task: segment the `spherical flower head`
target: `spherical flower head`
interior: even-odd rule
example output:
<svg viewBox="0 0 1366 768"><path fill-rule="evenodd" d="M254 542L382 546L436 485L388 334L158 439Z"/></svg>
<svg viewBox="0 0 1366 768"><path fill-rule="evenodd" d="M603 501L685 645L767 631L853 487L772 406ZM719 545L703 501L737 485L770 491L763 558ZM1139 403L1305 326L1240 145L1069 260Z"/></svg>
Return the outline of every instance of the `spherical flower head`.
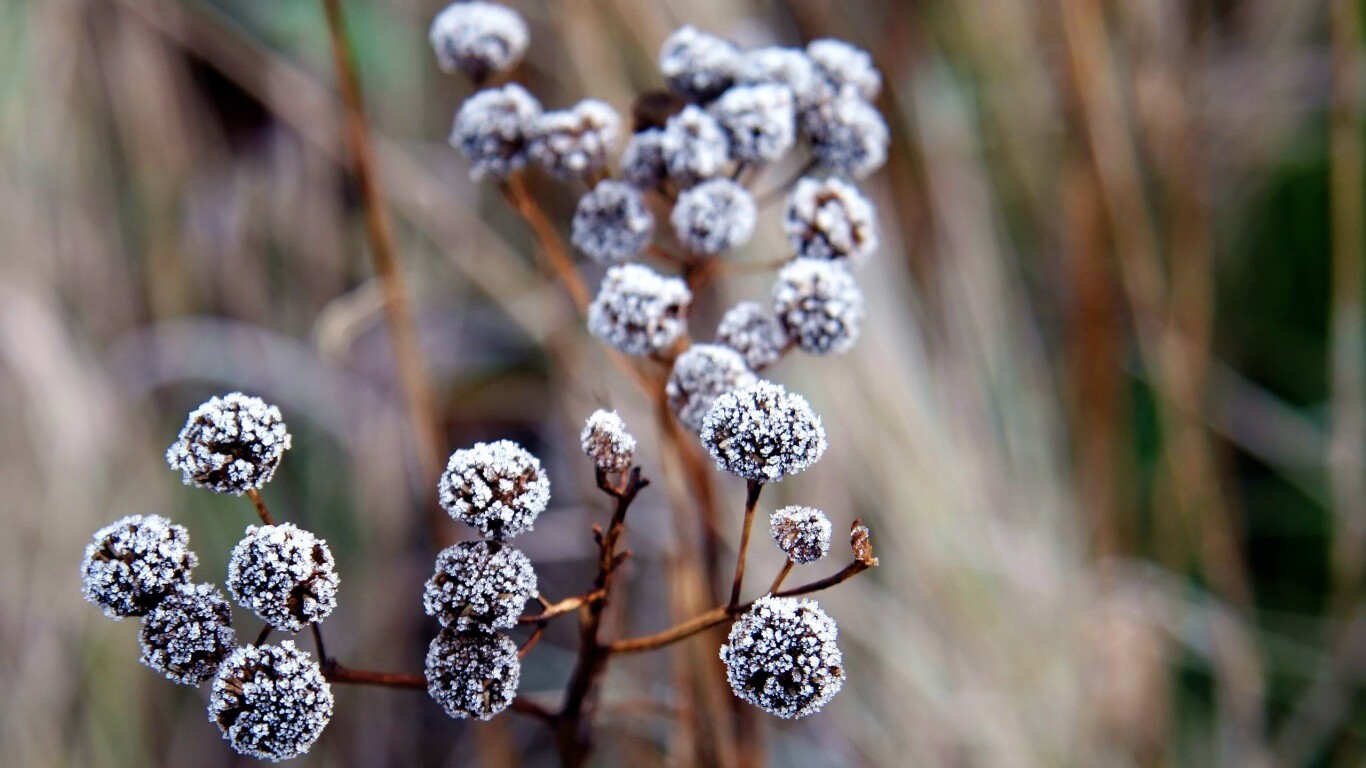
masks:
<svg viewBox="0 0 1366 768"><path fill-rule="evenodd" d="M680 193L670 219L679 240L692 254L715 255L731 249L746 242L753 233L756 221L757 207L752 195L737 182L723 177L703 182Z"/></svg>
<svg viewBox="0 0 1366 768"><path fill-rule="evenodd" d="M832 524L828 518L821 510L800 506L789 506L776 510L770 517L771 534L775 542L791 561L798 564L805 564L817 561L827 555L831 546Z"/></svg>
<svg viewBox="0 0 1366 768"><path fill-rule="evenodd" d="M229 560L227 586L236 601L276 629L286 632L296 632L327 617L336 606L339 579L335 571L335 561L325 541L289 522L275 525L250 526L232 552Z"/></svg>
<svg viewBox="0 0 1366 768"><path fill-rule="evenodd" d="M537 578L530 560L519 550L496 542L470 541L455 544L438 553L434 575L426 583L423 600L426 613L437 618L443 625L461 632L478 631L487 632L514 627L527 600L537 594Z"/></svg>
<svg viewBox="0 0 1366 768"><path fill-rule="evenodd" d="M661 140L661 147L669 178L680 187L686 187L722 174L731 159L729 139L718 121L705 110L695 105L690 105L667 120Z"/></svg>
<svg viewBox="0 0 1366 768"><path fill-rule="evenodd" d="M597 469L607 473L619 473L628 471L632 466L637 443L635 438L628 432L623 420L616 412L599 409L589 416L580 435L581 447L586 456L592 459Z"/></svg>
<svg viewBox="0 0 1366 768"><path fill-rule="evenodd" d="M727 91L708 108L711 114L716 117L728 136L732 155L737 159L754 162L767 162L779 159L793 147L796 136L796 104L791 88L778 84L761 84L734 87Z"/></svg>
<svg viewBox="0 0 1366 768"><path fill-rule="evenodd" d="M704 419L717 397L738 387L752 385L757 379L740 354L727 347L711 344L695 344L677 357L666 383L666 395L670 408L684 426L695 433L702 429Z"/></svg>
<svg viewBox="0 0 1366 768"><path fill-rule="evenodd" d="M477 443L470 448L458 450L452 454L438 485L440 503L452 517L473 527L487 538L497 540L510 538L532 529L537 516L547 508L550 497L550 483L538 459L518 444L507 440Z"/></svg>
<svg viewBox="0 0 1366 768"><path fill-rule="evenodd" d="M462 72L478 83L491 72L509 70L521 60L528 46L529 32L525 20L514 10L502 5L475 0L468 2L459 2L449 5L434 18L428 35L442 70L449 73Z"/></svg>
<svg viewBox="0 0 1366 768"><path fill-rule="evenodd" d="M208 712L234 750L240 754L275 762L291 759L308 752L332 717L334 699L330 687L317 663L305 652L296 648L293 641L286 640L277 645L251 645L238 647L221 664L214 679Z"/></svg>
<svg viewBox="0 0 1366 768"><path fill-rule="evenodd" d="M846 90L802 114L802 126L810 141L813 154L824 165L834 171L855 178L865 177L882 166L886 160L889 135L887 126L878 110L851 90Z"/></svg>
<svg viewBox="0 0 1366 768"><path fill-rule="evenodd" d="M718 396L704 420L700 438L720 469L748 480L759 482L774 482L804 470L820 459L828 446L821 421L804 397L787 391L780 385L764 380Z"/></svg>
<svg viewBox="0 0 1366 768"><path fill-rule="evenodd" d="M236 647L236 637L232 627L231 607L218 588L210 584L181 584L143 618L139 637L142 650L141 662L176 683L198 686L212 677L222 662Z"/></svg>
<svg viewBox="0 0 1366 768"><path fill-rule="evenodd" d="M505 634L460 633L446 627L431 642L426 658L426 676L429 694L450 717L458 719L476 718L486 721L506 709L514 700L520 680L521 665L516 644Z"/></svg>
<svg viewBox="0 0 1366 768"><path fill-rule="evenodd" d="M625 181L638 189L645 190L657 188L666 177L668 172L664 151L664 130L660 128L647 128L633 134L621 155L621 174Z"/></svg>
<svg viewBox="0 0 1366 768"><path fill-rule="evenodd" d="M185 425L166 453L167 460L173 469L182 470L184 484L197 486L221 493L241 494L261 487L271 479L285 450L291 446L291 439L278 409L258 398L235 392L222 397L214 397L191 412Z"/></svg>
<svg viewBox="0 0 1366 768"><path fill-rule="evenodd" d="M819 39L807 44L806 52L834 90L851 90L863 99L871 101L877 97L881 89L882 79L869 54L856 46L834 39Z"/></svg>
<svg viewBox="0 0 1366 768"><path fill-rule="evenodd" d="M525 166L528 160L527 148L532 130L542 111L539 102L518 84L508 84L502 87L482 90L467 99L457 113L449 141L472 162L470 179L478 180L488 176L503 178Z"/></svg>
<svg viewBox="0 0 1366 768"><path fill-rule="evenodd" d="M840 691L845 679L842 654L836 643L838 631L836 624L814 601L770 596L762 597L732 625L727 644L720 648L720 657L726 667L730 686L737 697L778 717L794 720L819 711Z"/></svg>
<svg viewBox="0 0 1366 768"><path fill-rule="evenodd" d="M147 614L178 586L188 582L192 569L198 564L197 556L189 548L189 538L187 530L159 515L125 517L97 531L86 549L82 566L83 594L86 600L101 607L106 616L115 620Z"/></svg>
<svg viewBox="0 0 1366 768"><path fill-rule="evenodd" d="M640 356L663 350L671 346L687 330L687 313L692 297L684 280L660 275L647 267L637 264L623 264L609 269L594 300L588 308L587 323L590 332L623 353Z"/></svg>
<svg viewBox="0 0 1366 768"><path fill-rule="evenodd" d="M698 30L690 25L680 28L668 37L662 45L659 60L660 70L670 88L683 97L697 101L706 101L719 95L732 85L740 68L742 56L738 48L727 40Z"/></svg>
<svg viewBox="0 0 1366 768"><path fill-rule="evenodd" d="M598 263L609 264L628 260L642 252L651 241L654 231L654 216L644 204L639 190L623 182L607 180L600 182L580 199L571 225L573 245Z"/></svg>
<svg viewBox="0 0 1366 768"><path fill-rule="evenodd" d="M831 90L826 78L806 52L798 48L771 46L752 51L744 55L737 83L746 85L773 84L785 86L791 90L798 110L804 110L814 106L830 96Z"/></svg>
<svg viewBox="0 0 1366 768"><path fill-rule="evenodd" d="M853 185L835 177L821 180L808 177L800 180L789 198L784 219L784 229L798 257L859 263L877 248L879 240L877 231L875 207Z"/></svg>
<svg viewBox="0 0 1366 768"><path fill-rule="evenodd" d="M814 354L840 353L850 348L859 337L864 311L863 294L848 269L838 262L800 258L788 263L780 272L772 290L774 312L790 338L804 351Z"/></svg>
<svg viewBox="0 0 1366 768"><path fill-rule="evenodd" d="M608 150L616 140L620 122L618 114L610 105L595 99L588 99L580 102L571 109L543 113L532 125L529 149L530 157L559 180L570 180L605 166Z"/></svg>
<svg viewBox="0 0 1366 768"><path fill-rule="evenodd" d="M746 301L738 303L724 314L717 328L717 341L739 353L744 359L747 366L754 371L759 371L778 362L789 345L786 331L767 309L758 303Z"/></svg>

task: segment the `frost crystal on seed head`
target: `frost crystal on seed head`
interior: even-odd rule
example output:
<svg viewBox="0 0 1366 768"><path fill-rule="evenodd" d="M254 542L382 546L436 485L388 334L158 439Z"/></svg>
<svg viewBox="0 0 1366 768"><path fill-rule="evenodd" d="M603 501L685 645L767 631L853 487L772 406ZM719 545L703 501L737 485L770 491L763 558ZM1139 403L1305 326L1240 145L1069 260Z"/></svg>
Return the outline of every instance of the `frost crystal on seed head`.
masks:
<svg viewBox="0 0 1366 768"><path fill-rule="evenodd" d="M470 525L487 538L501 540L531 530L538 515L547 508L550 496L550 485L538 459L519 445L506 439L489 443L477 443L470 448L458 450L452 454L438 485L440 504L454 518Z"/></svg>
<svg viewBox="0 0 1366 768"><path fill-rule="evenodd" d="M789 506L776 510L770 517L771 534L775 542L791 561L798 564L805 564L821 559L828 554L831 545L832 523L822 511L814 508L799 506Z"/></svg>
<svg viewBox="0 0 1366 768"><path fill-rule="evenodd" d="M737 697L778 717L794 719L818 712L839 692L845 679L842 654L836 643L838 631L836 624L814 601L770 596L762 597L732 625L728 643L720 648L720 657L726 667L730 686Z"/></svg>
<svg viewBox="0 0 1366 768"><path fill-rule="evenodd" d="M438 554L434 575L426 582L423 598L425 613L437 618L443 625L461 631L490 631L514 627L527 600L537 593L537 577L530 561L521 551L505 545L483 541L455 543Z"/></svg>
<svg viewBox="0 0 1366 768"><path fill-rule="evenodd" d="M849 89L865 100L871 101L878 96L882 83L881 76L868 53L843 41L832 39L819 39L809 43L806 52L833 89L839 91Z"/></svg>
<svg viewBox="0 0 1366 768"><path fill-rule="evenodd" d="M713 98L727 89L734 81L740 67L741 53L735 45L719 37L698 30L690 25L680 28L668 37L662 45L659 60L660 70L670 88L686 98L703 101Z"/></svg>
<svg viewBox="0 0 1366 768"><path fill-rule="evenodd" d="M520 680L521 665L516 644L505 634L459 633L445 627L431 643L426 658L426 676L429 694L450 717L458 719L476 718L487 721L508 707L515 697Z"/></svg>
<svg viewBox="0 0 1366 768"><path fill-rule="evenodd" d="M624 179L638 189L647 190L657 187L668 175L663 146L664 130L659 128L649 128L634 133L621 154L621 172Z"/></svg>
<svg viewBox="0 0 1366 768"><path fill-rule="evenodd" d="M238 494L260 488L271 479L285 450L291 446L291 439L278 409L257 398L235 392L220 398L215 396L191 412L177 439L167 450L166 457L171 467L182 471L184 483L223 493Z"/></svg>
<svg viewBox="0 0 1366 768"><path fill-rule="evenodd" d="M572 221L572 243L581 251L597 262L607 264L628 260L639 254L652 240L654 229L654 217L644 204L640 194L634 187L621 182L606 180L599 183L581 198Z"/></svg>
<svg viewBox="0 0 1366 768"><path fill-rule="evenodd" d="M802 49L772 46L755 50L745 54L741 67L738 82L747 85L770 83L788 87L793 93L797 107L804 111L830 96L830 88L823 73L818 70L814 61Z"/></svg>
<svg viewBox="0 0 1366 768"><path fill-rule="evenodd" d="M889 135L887 126L877 109L849 89L803 113L801 126L810 139L812 152L820 162L833 171L855 178L861 178L880 168L886 161Z"/></svg>
<svg viewBox="0 0 1366 768"><path fill-rule="evenodd" d="M504 71L516 65L524 55L529 41L528 27L519 13L505 6L476 0L471 2L458 2L448 6L435 17L430 29L429 37L441 69L449 73L462 72L477 82L493 71Z"/></svg>
<svg viewBox="0 0 1366 768"><path fill-rule="evenodd" d="M746 242L752 234L756 223L757 207L751 194L739 184L729 179L721 178L703 182L680 193L670 219L678 239L693 254L714 255L731 249Z"/></svg>
<svg viewBox="0 0 1366 768"><path fill-rule="evenodd" d="M232 552L229 563L227 586L238 603L278 630L296 632L327 617L336 606L339 579L335 571L335 561L325 541L289 522L276 525L250 526Z"/></svg>
<svg viewBox="0 0 1366 768"><path fill-rule="evenodd" d="M756 302L745 301L737 304L725 313L717 327L717 342L735 350L742 356L750 369L759 371L775 363L781 358L788 343L785 330L765 308Z"/></svg>
<svg viewBox="0 0 1366 768"><path fill-rule="evenodd" d="M704 418L717 397L738 387L750 385L757 380L739 353L727 347L710 344L695 344L677 357L666 384L666 394L670 408L684 426L695 433L701 430Z"/></svg>
<svg viewBox="0 0 1366 768"><path fill-rule="evenodd" d="M106 616L115 620L147 614L177 586L188 582L191 570L197 565L197 556L189 548L189 537L185 528L157 515L125 517L97 531L85 551L82 567L82 592L86 600L101 607Z"/></svg>
<svg viewBox="0 0 1366 768"><path fill-rule="evenodd" d="M539 102L518 84L508 84L502 87L482 90L467 99L457 113L449 141L472 162L470 178L476 181L486 176L502 178L525 166L528 158L527 147L531 130L542 112Z"/></svg>
<svg viewBox="0 0 1366 768"><path fill-rule="evenodd" d="M860 262L878 247L875 208L853 185L834 177L822 181L808 177L800 180L789 198L784 220L784 229L798 257L831 260L847 260L852 263Z"/></svg>
<svg viewBox="0 0 1366 768"><path fill-rule="evenodd" d="M616 139L620 120L618 114L610 105L595 99L588 99L580 102L571 109L543 113L532 125L529 151L531 158L559 180L569 180L600 168L605 164L607 152Z"/></svg>
<svg viewBox="0 0 1366 768"><path fill-rule="evenodd" d="M805 398L769 381L760 380L752 385L739 388L719 396L705 417L700 437L720 469L746 479L761 482L777 481L804 470L821 458L827 446L823 425Z"/></svg>
<svg viewBox="0 0 1366 768"><path fill-rule="evenodd" d="M297 649L292 641L286 640L277 645L252 645L239 647L221 664L214 679L208 712L234 750L240 754L277 762L303 755L314 744L331 718L334 700L328 683L319 667L306 652Z"/></svg>
<svg viewBox="0 0 1366 768"><path fill-rule="evenodd" d="M624 472L630 469L633 463L636 440L626 429L624 422L616 412L599 409L589 416L580 435L582 451L594 461L595 466L603 472L614 473Z"/></svg>
<svg viewBox="0 0 1366 768"><path fill-rule="evenodd" d="M660 275L647 267L636 264L624 264L609 269L594 300L588 309L587 326L591 333L622 352L632 355L645 355L668 348L687 330L687 310L692 296L683 280Z"/></svg>
<svg viewBox="0 0 1366 768"><path fill-rule="evenodd" d="M800 258L784 266L772 290L774 312L789 336L802 350L814 354L840 353L849 349L859 337L864 310L862 293L849 271L839 262Z"/></svg>
<svg viewBox="0 0 1366 768"><path fill-rule="evenodd" d="M212 677L222 660L236 648L236 637L233 631L231 607L218 588L210 584L182 584L169 594L149 613L143 618L139 638L142 651L141 662L176 683L197 686Z"/></svg>
<svg viewBox="0 0 1366 768"><path fill-rule="evenodd" d="M740 160L764 162L780 159L794 145L796 134L796 115L794 98L790 88L776 83L735 87L729 90L710 106L710 111L726 132L729 139L732 154Z"/></svg>
<svg viewBox="0 0 1366 768"><path fill-rule="evenodd" d="M729 141L724 130L716 119L703 109L695 105L690 105L668 119L661 140L661 148L669 177L677 186L686 187L721 174L731 159Z"/></svg>

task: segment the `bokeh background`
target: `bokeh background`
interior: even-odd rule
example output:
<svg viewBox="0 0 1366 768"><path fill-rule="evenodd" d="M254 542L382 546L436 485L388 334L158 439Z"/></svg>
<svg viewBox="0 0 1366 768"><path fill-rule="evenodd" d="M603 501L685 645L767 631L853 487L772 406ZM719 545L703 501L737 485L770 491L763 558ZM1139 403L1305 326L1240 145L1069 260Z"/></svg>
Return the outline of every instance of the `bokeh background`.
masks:
<svg viewBox="0 0 1366 768"><path fill-rule="evenodd" d="M1366 758L1366 617L1360 604L1364 539L1362 233L1359 7L1345 0L747 0L516 0L532 27L533 47L518 76L552 107L595 95L626 113L636 92L659 86L654 53L672 28L687 22L750 46L838 36L871 50L887 81L879 103L893 131L889 164L862 184L880 208L883 249L859 274L870 312L862 341L843 358L789 357L771 376L808 396L825 419L833 448L815 469L769 490L763 502L819 505L842 531L857 516L872 527L881 567L820 597L839 622L850 681L825 713L792 724L760 716L768 763L805 766L1360 765ZM138 664L135 622L112 623L80 598L77 562L93 530L127 513L165 513L190 529L202 578L222 582L227 552L254 515L247 501L185 488L161 458L188 411L207 396L241 388L280 404L296 440L265 496L277 514L327 537L339 559L342 604L326 626L334 653L351 665L415 673L432 631L418 600L434 554L422 518L433 481L417 468L347 158L321 6L304 0L2 0L0 17L0 763L19 766L241 765L204 716L205 692L173 686ZM468 85L438 72L425 37L438 0L346 3L423 348L436 383L446 450L498 436L521 440L549 466L555 499L533 533L519 539L552 598L579 592L591 578L589 525L608 514L576 443L578 424L596 406L619 408L641 440L647 475L661 476L653 414L579 325L559 285L537 272L531 233L443 141ZM340 687L335 721L302 765L552 765L553 746L537 725L509 713L490 725L451 722L420 693ZM615 666L604 691L601 764L703 763L677 709L678 665L715 664L715 637ZM661 489L651 488L632 514L628 604L611 631L645 633L668 625L668 555L677 539ZM522 691L553 698L573 663L573 619L562 619L526 662ZM705 339L730 302L765 296L770 275L743 275L715 283L699 300L693 335ZM786 256L775 205L737 261ZM533 189L562 228L578 192L538 180ZM738 534L743 487L718 478L730 538ZM776 550L760 539L750 571L763 581L780 565ZM792 170L773 167L755 185L773 186ZM803 566L802 581L837 565ZM257 624L238 614L244 642Z"/></svg>

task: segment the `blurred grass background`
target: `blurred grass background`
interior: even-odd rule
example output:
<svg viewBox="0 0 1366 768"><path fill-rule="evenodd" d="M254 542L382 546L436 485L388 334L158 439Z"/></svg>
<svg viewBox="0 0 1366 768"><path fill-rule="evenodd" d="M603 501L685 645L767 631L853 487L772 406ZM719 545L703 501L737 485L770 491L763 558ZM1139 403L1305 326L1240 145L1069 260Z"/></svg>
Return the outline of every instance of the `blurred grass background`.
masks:
<svg viewBox="0 0 1366 768"><path fill-rule="evenodd" d="M1359 7L1345 0L892 0L517 0L534 36L521 76L550 107L595 95L627 113L633 94L660 84L653 62L662 38L683 22L753 45L837 36L869 49L886 77L881 106L894 134L888 166L863 184L880 208L884 249L859 275L870 309L864 338L847 357L786 359L772 376L813 399L833 446L820 466L765 493L764 508L799 502L825 508L840 530L857 516L871 524L882 567L820 598L838 621L851 680L825 713L793 724L762 718L771 765L1108 765L1346 766L1366 763L1363 440ZM0 563L0 763L29 766L229 765L239 763L204 716L204 692L172 686L136 663L135 623L112 624L80 599L76 563L92 531L123 514L164 513L190 528L202 578L222 583L226 554L252 516L248 502L183 488L161 458L187 411L209 395L240 388L280 404L296 440L265 496L277 513L327 537L340 561L342 604L328 624L329 643L347 664L415 672L431 632L417 599L433 553L420 521L433 479L416 472L357 203L350 188L320 6L228 0L3 0L0 4L0 495L6 503ZM424 346L438 386L448 449L497 436L521 440L549 466L555 501L522 545L552 598L579 592L591 577L589 524L606 516L576 442L578 424L596 406L618 407L641 439L647 474L661 474L649 406L581 330L557 285L536 275L531 236L490 188L473 185L444 135L467 86L438 73L425 39L438 0L351 1L347 7ZM448 720L421 694L339 687L337 717L303 765L553 764L553 746L534 724L506 715L503 729ZM670 661L717 663L704 638L693 655L656 654L616 664L605 694L602 764L689 764L695 755L671 733L673 688ZM674 535L659 488L634 509L625 633L667 625L665 567ZM574 628L562 620L527 661L524 692L558 690L573 660ZM767 294L767 276L729 279L699 298L693 336L706 339L724 306ZM774 209L736 259L768 260L786 253ZM567 224L576 193L537 181L537 195ZM721 490L736 536L743 488L726 479ZM753 574L777 571L776 549L758 546ZM791 169L772 168L757 186L777 184ZM239 613L243 639L257 626Z"/></svg>

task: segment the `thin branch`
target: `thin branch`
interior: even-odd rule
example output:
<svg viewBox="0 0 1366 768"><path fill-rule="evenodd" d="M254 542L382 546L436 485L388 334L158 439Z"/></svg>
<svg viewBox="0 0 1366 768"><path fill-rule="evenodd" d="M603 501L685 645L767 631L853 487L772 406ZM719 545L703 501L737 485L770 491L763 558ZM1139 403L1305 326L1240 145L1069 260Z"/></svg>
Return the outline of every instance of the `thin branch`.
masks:
<svg viewBox="0 0 1366 768"><path fill-rule="evenodd" d="M354 684L414 690L427 690L427 681L423 675L418 675L351 669L333 661L323 666L324 675L329 682L344 684Z"/></svg>
<svg viewBox="0 0 1366 768"><path fill-rule="evenodd" d="M274 525L274 521L265 503L258 490L254 489L247 489L246 494L255 506L258 515L264 525Z"/></svg>
<svg viewBox="0 0 1366 768"><path fill-rule="evenodd" d="M259 646L264 644L269 637L273 630L273 627L268 623L263 626L256 639L254 645Z"/></svg>
<svg viewBox="0 0 1366 768"><path fill-rule="evenodd" d="M746 502L742 532L728 605L733 606L739 601L746 565L748 548L759 497L763 487L763 482L751 480L747 484Z"/></svg>
<svg viewBox="0 0 1366 768"><path fill-rule="evenodd" d="M518 658L521 659L525 658L540 640L544 634L547 626L546 622L540 622L536 627L528 638L518 651Z"/></svg>
<svg viewBox="0 0 1366 768"><path fill-rule="evenodd" d="M605 597L604 590L596 589L588 593L567 598L554 603L543 602L544 609L541 613L533 615L524 615L518 618L519 623L532 624L541 623L556 617L576 610L589 603L598 601Z"/></svg>
<svg viewBox="0 0 1366 768"><path fill-rule="evenodd" d="M531 227L552 270L563 284L580 316L585 315L591 299L589 291L574 265L571 257L562 239L539 205L529 193L521 173L512 175L499 186L507 202Z"/></svg>
<svg viewBox="0 0 1366 768"><path fill-rule="evenodd" d="M789 559L785 561L784 565L769 588L769 593L777 593L785 579L791 572L794 566L793 561Z"/></svg>
<svg viewBox="0 0 1366 768"><path fill-rule="evenodd" d="M314 621L310 626L318 655L324 665L332 664L332 659L327 655L326 648L320 625Z"/></svg>

